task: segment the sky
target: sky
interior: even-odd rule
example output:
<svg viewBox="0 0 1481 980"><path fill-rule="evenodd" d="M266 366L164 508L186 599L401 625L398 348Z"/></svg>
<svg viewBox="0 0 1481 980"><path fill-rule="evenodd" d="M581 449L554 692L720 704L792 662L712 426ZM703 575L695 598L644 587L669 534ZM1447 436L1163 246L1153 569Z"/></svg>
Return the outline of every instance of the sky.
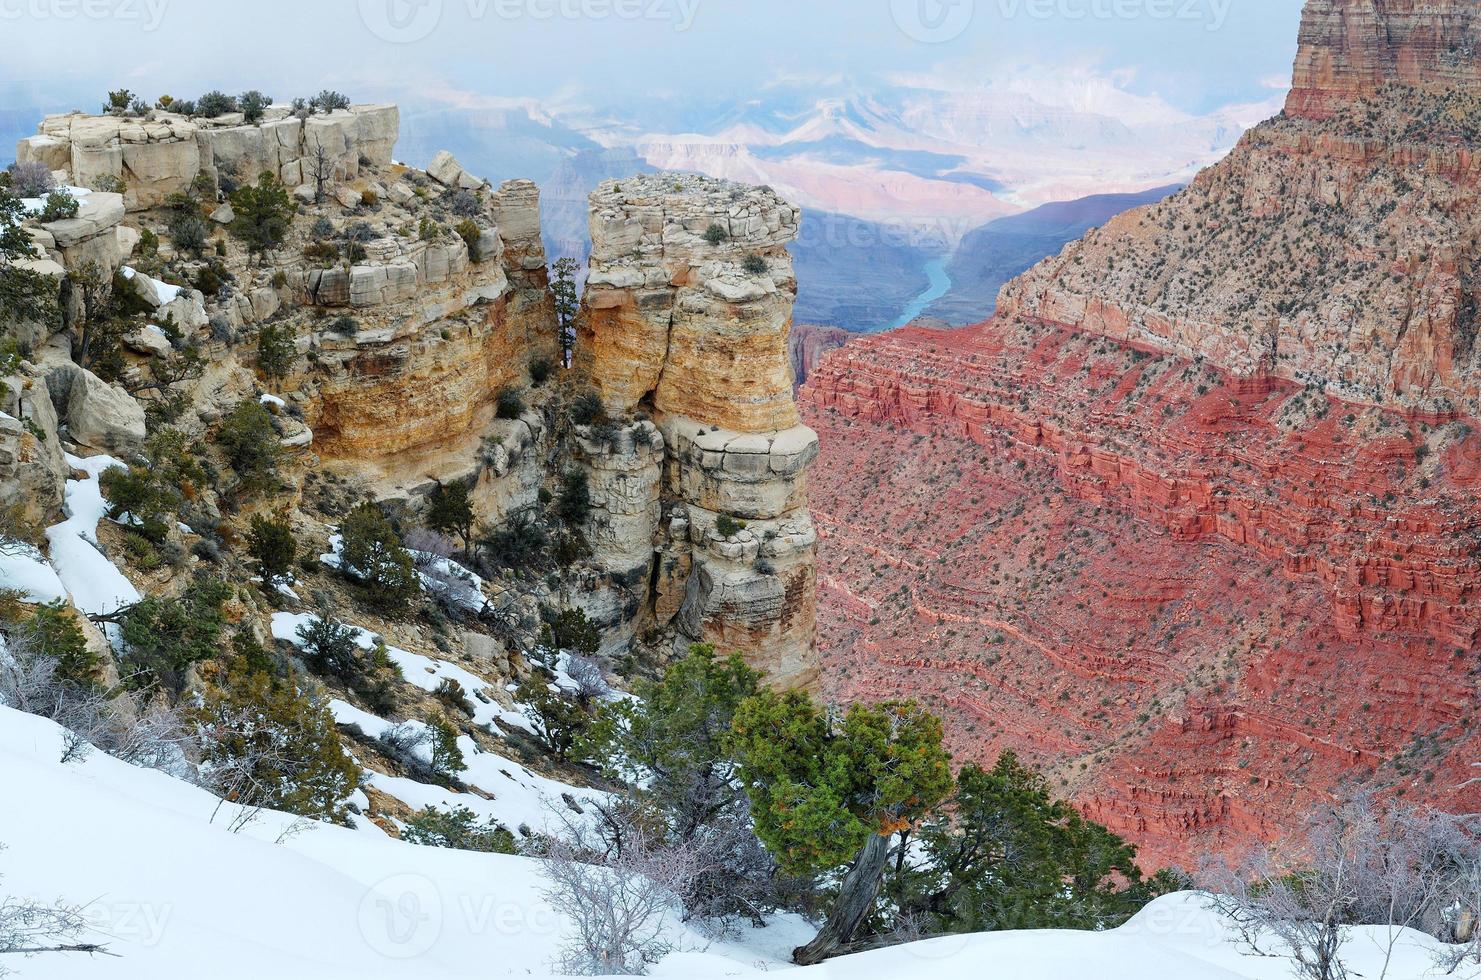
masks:
<svg viewBox="0 0 1481 980"><path fill-rule="evenodd" d="M968 88L1016 74L1048 85L1058 71L1092 75L1116 90L1157 98L1183 112L1202 113L1222 105L1265 99L1289 81L1300 0L252 0L0 0L0 115L96 107L107 88L128 87L151 101L164 92L188 98L212 87L234 92L257 87L282 100L330 86L357 99L459 104L520 100L562 111L585 107L643 116L647 108L669 103L722 105L760 97L775 86L852 85L868 91L903 77Z"/></svg>

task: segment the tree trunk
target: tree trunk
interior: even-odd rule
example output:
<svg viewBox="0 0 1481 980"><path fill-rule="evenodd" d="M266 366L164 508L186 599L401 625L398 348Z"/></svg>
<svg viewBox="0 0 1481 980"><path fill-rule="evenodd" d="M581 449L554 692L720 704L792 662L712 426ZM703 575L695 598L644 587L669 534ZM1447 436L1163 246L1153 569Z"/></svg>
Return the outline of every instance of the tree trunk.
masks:
<svg viewBox="0 0 1481 980"><path fill-rule="evenodd" d="M872 910L880 887L889 852L890 836L873 833L861 849L854 863L842 881L836 903L816 937L807 944L793 949L793 962L799 965L816 964L840 952Z"/></svg>

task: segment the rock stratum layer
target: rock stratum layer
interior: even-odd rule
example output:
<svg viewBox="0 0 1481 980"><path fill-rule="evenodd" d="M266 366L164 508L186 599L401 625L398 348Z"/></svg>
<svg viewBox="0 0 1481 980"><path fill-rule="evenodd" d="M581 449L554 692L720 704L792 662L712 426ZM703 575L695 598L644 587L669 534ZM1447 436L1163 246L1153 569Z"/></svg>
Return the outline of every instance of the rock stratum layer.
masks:
<svg viewBox="0 0 1481 980"><path fill-rule="evenodd" d="M922 695L954 721L950 736L961 757L987 759L1010 747L1043 764L1088 813L1141 845L1144 862L1194 864L1203 850L1235 851L1296 829L1309 806L1358 787L1475 810L1481 799L1467 781L1478 750L1476 653L1481 649L1481 449L1474 254L1479 120L1470 9L1459 3L1312 2L1307 7L1290 111L1250 132L1230 156L1163 203L1123 214L1005 287L994 320L958 334L913 330L862 338L825 355L799 396L804 418L823 438L811 496L822 538L820 626L827 688L841 698Z"/></svg>
<svg viewBox="0 0 1481 980"><path fill-rule="evenodd" d="M601 519L587 537L601 541L595 563L607 576L608 607L642 609L636 628L674 629L679 644L703 640L744 654L781 686L809 685L816 679L814 529L807 509L806 472L817 453L817 435L797 420L787 342L796 285L786 244L797 234L799 211L770 191L688 175L656 174L605 182L591 195L592 259L578 324L575 364L600 397L611 423L587 433L590 478ZM617 468L594 445L602 441L617 446Z"/></svg>

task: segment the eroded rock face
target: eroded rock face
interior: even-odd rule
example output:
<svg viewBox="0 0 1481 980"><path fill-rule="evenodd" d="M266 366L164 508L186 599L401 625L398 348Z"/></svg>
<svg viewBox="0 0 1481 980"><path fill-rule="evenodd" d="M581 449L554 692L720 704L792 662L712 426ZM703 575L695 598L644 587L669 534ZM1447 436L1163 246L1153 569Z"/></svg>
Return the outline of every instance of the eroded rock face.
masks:
<svg viewBox="0 0 1481 980"><path fill-rule="evenodd" d="M825 355L800 395L805 420L824 435L810 496L823 538L821 633L830 693L839 698L922 696L946 717L954 752L988 763L1010 747L1050 770L1089 814L1139 844L1145 864L1193 863L1207 850L1236 854L1298 830L1310 806L1359 787L1468 812L1481 804L1481 790L1466 776L1476 754L1474 653L1481 648L1481 370L1475 337L1476 96L1472 4L1310 0L1289 112L1249 133L1231 155L1164 203L1124 214L1006 286L993 321L958 333L913 329L861 338Z"/></svg>
<svg viewBox="0 0 1481 980"><path fill-rule="evenodd" d="M799 211L769 190L687 175L659 174L606 182L591 195L592 258L578 329L576 365L616 420L642 412L654 418L636 441L624 427L606 454L586 454L595 497L619 503L621 519L598 518L599 563L640 610L639 621L652 628L677 630L676 646L701 640L744 653L779 686L809 685L817 677L812 524L806 509L806 470L817 454L817 435L798 422L786 341L796 286L786 245L797 233ZM660 453L663 465L661 484L652 458Z"/></svg>
<svg viewBox="0 0 1481 980"><path fill-rule="evenodd" d="M1323 119L1356 102L1377 95L1384 86L1395 83L1438 91L1481 89L1481 64L1474 55L1481 42L1481 11L1468 0L1309 0L1304 10L1292 87L1285 106L1288 115Z"/></svg>
<svg viewBox="0 0 1481 980"><path fill-rule="evenodd" d="M690 175L658 174L605 182L590 196L590 228L593 246L580 326L578 364L593 382L611 414L627 414L646 400L656 411L681 415L742 432L776 431L797 424L785 344L797 287L786 245L797 233L799 210L769 191Z"/></svg>
<svg viewBox="0 0 1481 980"><path fill-rule="evenodd" d="M1340 399L1435 412L1481 413L1481 346L1475 342L1481 287L1475 243L1481 233L1481 165L1473 148L1481 138L1481 78L1473 55L1481 22L1473 4L1312 0L1307 7L1291 105L1284 115L1250 130L1227 159L1201 173L1189 187L1156 205L1124 213L1004 287L998 305L1003 314L1063 324L1185 356L1204 356L1244 376L1272 375L1320 387Z"/></svg>
<svg viewBox="0 0 1481 980"><path fill-rule="evenodd" d="M270 107L258 124L243 124L240 114L212 119L187 118L160 110L141 118L75 113L45 117L37 135L22 139L17 145L17 160L41 160L49 169L66 171L74 185L107 190L121 180L128 209L134 212L162 204L171 194L185 191L198 174L227 175L249 182L268 171L290 187L313 182L322 166L330 180L349 179L359 174L361 158L378 167L389 166L399 127L399 110L395 105L367 104L300 119L285 106Z"/></svg>

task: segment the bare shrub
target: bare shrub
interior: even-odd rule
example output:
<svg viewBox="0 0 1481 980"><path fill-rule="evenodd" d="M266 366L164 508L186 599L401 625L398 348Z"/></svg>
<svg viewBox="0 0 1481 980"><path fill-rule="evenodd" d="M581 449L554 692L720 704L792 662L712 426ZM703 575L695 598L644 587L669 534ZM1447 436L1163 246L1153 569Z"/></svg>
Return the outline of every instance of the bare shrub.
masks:
<svg viewBox="0 0 1481 980"><path fill-rule="evenodd" d="M435 563L434 558L449 559L459 550L455 540L450 536L429 528L421 527L413 527L403 535L403 545L417 554L414 556L419 569L425 570L426 565Z"/></svg>
<svg viewBox="0 0 1481 980"><path fill-rule="evenodd" d="M563 811L557 811L562 831L547 842L548 852L541 868L548 885L542 895L555 909L575 922L575 933L568 937L555 966L568 975L640 975L674 948L667 936L669 926L682 916L681 895L687 893L702 870L704 858L694 847L669 845L651 831L651 816L629 800L602 806L601 819L594 821Z"/></svg>
<svg viewBox="0 0 1481 980"><path fill-rule="evenodd" d="M602 666L594 659L578 653L570 654L565 667L566 673L576 686L574 693L578 701L591 702L605 698L612 688L607 684Z"/></svg>
<svg viewBox="0 0 1481 980"><path fill-rule="evenodd" d="M53 721L64 729L61 762L83 761L94 747L131 764L158 769L188 780L196 774L190 749L191 734L179 711L160 700L146 701L142 695L124 692L109 696L99 689L59 678L57 659L35 652L32 637L16 632L0 652L0 703Z"/></svg>
<svg viewBox="0 0 1481 980"><path fill-rule="evenodd" d="M51 173L43 163L33 160L22 162L14 162L7 169L10 179L10 186L15 195L22 198L44 198L55 186Z"/></svg>
<svg viewBox="0 0 1481 980"><path fill-rule="evenodd" d="M1291 958L1296 974L1306 980L1346 980L1350 973L1341 952L1354 926L1371 926L1385 955L1380 977L1386 977L1395 947L1408 927L1442 939L1452 939L1458 908L1476 907L1474 896L1481 893L1476 820L1423 809L1406 809L1394 803L1381 810L1364 795L1343 803L1322 807L1310 815L1301 852L1283 861L1267 851L1254 853L1234 868L1221 860L1205 861L1199 883L1211 891L1210 904L1232 921L1245 944L1257 953ZM1442 953L1456 965L1473 951L1465 948L1460 954Z"/></svg>
<svg viewBox="0 0 1481 980"><path fill-rule="evenodd" d="M101 945L75 942L86 927L85 907L58 902L47 904L0 894L0 956L28 957L48 953L101 953L107 950ZM14 972L0 962L0 978L10 975Z"/></svg>

